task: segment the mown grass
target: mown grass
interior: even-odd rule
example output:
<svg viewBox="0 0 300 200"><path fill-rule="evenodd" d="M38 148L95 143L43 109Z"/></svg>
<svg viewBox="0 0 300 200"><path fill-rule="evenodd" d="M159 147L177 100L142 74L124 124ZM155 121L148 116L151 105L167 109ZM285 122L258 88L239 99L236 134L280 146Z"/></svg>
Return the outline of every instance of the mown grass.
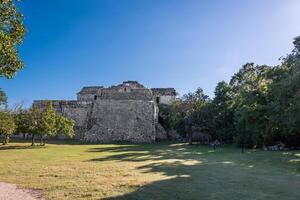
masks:
<svg viewBox="0 0 300 200"><path fill-rule="evenodd" d="M132 145L126 144L96 145L62 144L64 143L50 144L44 147L30 147L30 143L12 143L7 146L0 146L0 182L15 183L22 187L42 190L48 199L137 199L146 200L151 199L155 200L166 199L192 199L203 200L207 199L224 200L234 200L275 199L300 200L300 152L268 152L257 150L250 150L242 155L240 149L228 147L214 150L209 147L197 145L191 146L184 144L148 144Z"/></svg>

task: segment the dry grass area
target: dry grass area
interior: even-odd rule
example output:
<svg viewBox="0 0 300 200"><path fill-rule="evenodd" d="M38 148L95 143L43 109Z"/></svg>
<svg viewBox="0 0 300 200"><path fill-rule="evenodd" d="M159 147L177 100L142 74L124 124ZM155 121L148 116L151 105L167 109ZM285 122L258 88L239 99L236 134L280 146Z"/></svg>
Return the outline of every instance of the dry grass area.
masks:
<svg viewBox="0 0 300 200"><path fill-rule="evenodd" d="M280 152L248 151L243 155L239 149L227 147L214 150L205 146L188 146L184 144L151 144L129 145L125 144L95 145L65 144L57 143L49 144L44 147L30 147L29 143L12 143L7 146L0 146L0 182L15 183L21 187L42 190L48 199L117 199L158 199L213 199L218 200L273 199L300 200L300 152Z"/></svg>

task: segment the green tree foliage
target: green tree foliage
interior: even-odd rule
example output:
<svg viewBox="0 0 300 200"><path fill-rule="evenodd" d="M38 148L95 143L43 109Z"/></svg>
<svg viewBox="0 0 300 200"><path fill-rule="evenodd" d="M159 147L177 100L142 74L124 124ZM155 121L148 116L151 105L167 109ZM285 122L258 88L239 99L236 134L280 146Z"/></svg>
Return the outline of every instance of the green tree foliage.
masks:
<svg viewBox="0 0 300 200"><path fill-rule="evenodd" d="M15 111L14 114L15 123L17 127L16 129L16 133L20 133L24 134L29 133L29 125L31 122L29 116L29 111L24 109L19 109Z"/></svg>
<svg viewBox="0 0 300 200"><path fill-rule="evenodd" d="M206 105L209 100L209 97L206 95L204 93L202 89L203 88L197 88L195 92L191 93L193 92L188 93L183 96L183 103L185 112L187 115L191 115L192 113L197 111L201 109Z"/></svg>
<svg viewBox="0 0 300 200"><path fill-rule="evenodd" d="M233 141L233 135L235 130L234 127L234 123L233 118L234 114L233 103L233 93L231 88L229 84L228 84L224 81L218 83L216 87L214 92L215 96L212 103L214 107L214 111L216 127L215 128L216 132L215 134L217 139L221 140L226 143L232 143Z"/></svg>
<svg viewBox="0 0 300 200"><path fill-rule="evenodd" d="M5 92L0 88L0 108L5 107L7 104L7 97Z"/></svg>
<svg viewBox="0 0 300 200"><path fill-rule="evenodd" d="M300 37L297 37L294 41L295 49L286 57L282 59L282 64L272 69L269 75L273 81L270 85L269 96L270 102L268 112L269 123L268 126L269 131L273 133L273 137L274 137L292 146L296 146L300 144Z"/></svg>
<svg viewBox="0 0 300 200"><path fill-rule="evenodd" d="M35 107L30 108L27 112L19 113L22 116L19 116L20 122L18 123L25 127L22 127L18 128L22 133L25 132L31 134L32 146L36 145L35 144L35 139L40 133L40 127L42 116L42 111L39 109Z"/></svg>
<svg viewBox="0 0 300 200"><path fill-rule="evenodd" d="M3 143L4 145L8 143L10 138L11 134L13 134L16 128L16 126L14 120L13 114L10 111L4 110L0 112L0 134L2 134L4 138Z"/></svg>
<svg viewBox="0 0 300 200"><path fill-rule="evenodd" d="M267 73L270 71L271 67L265 66L256 66L252 63L247 63L240 69L238 73L233 76L230 82L230 84L234 93L233 97L234 103L234 123L236 131L235 132L235 141L240 144L245 144L248 146L261 146L264 142L264 135L265 127L267 122L265 114L266 112L266 107L268 103L266 96L267 96L267 91L268 85L270 81L266 78Z"/></svg>
<svg viewBox="0 0 300 200"><path fill-rule="evenodd" d="M45 138L53 137L57 135L65 135L69 137L74 137L74 128L75 122L60 115L56 113L56 112L53 108L52 104L49 100L45 109L40 109L36 107L32 107L31 109L27 110L23 109L19 109L15 114L15 122L17 126L16 133L26 133L31 135L32 139L32 145L35 145L35 140L38 136L40 139L40 145L45 145Z"/></svg>
<svg viewBox="0 0 300 200"><path fill-rule="evenodd" d="M212 134L216 133L215 132L215 122L213 112L214 107L212 106L211 101L208 96L204 94L203 90L201 88L197 88L197 90L184 95L182 99L179 99L172 104L169 108L169 112L167 124L173 129L177 130L181 135L188 138L190 144L192 144L193 130L194 129Z"/></svg>
<svg viewBox="0 0 300 200"><path fill-rule="evenodd" d="M186 115L184 107L186 107L181 99L176 99L174 103L170 106L166 105L160 105L159 110L159 121L166 130L177 130L179 134L180 133L182 137L186 137L186 132L185 128L184 119Z"/></svg>
<svg viewBox="0 0 300 200"><path fill-rule="evenodd" d="M223 141L227 143L235 143L241 146L256 147L260 147L266 145L273 145L277 143L282 142L289 146L300 146L300 36L294 39L295 48L292 52L282 59L282 63L278 66L272 67L264 65L256 65L253 63L246 63L237 73L233 75L229 83L223 81L218 83L215 89L215 96L212 101L206 96L200 88L193 93L189 93L185 95L179 100L174 103L169 109L169 113L164 115L168 117L168 125L173 128L179 131L178 124L184 124L186 119L203 132L211 134L212 137Z"/></svg>
<svg viewBox="0 0 300 200"><path fill-rule="evenodd" d="M56 127L56 122L57 116L56 118L56 113L52 106L52 103L49 101L47 104L47 108L44 110L43 110L39 124L39 129L40 141L41 145L43 145L45 144L43 139L44 139L45 136L55 136L57 132Z"/></svg>
<svg viewBox="0 0 300 200"><path fill-rule="evenodd" d="M23 21L23 15L19 11L16 6L14 0L0 0L0 76L8 78L12 78L17 72L19 70L24 66L23 62L20 60L19 55L17 48L20 44L21 45L25 36L25 29Z"/></svg>
<svg viewBox="0 0 300 200"><path fill-rule="evenodd" d="M25 36L25 28L23 22L23 15L19 11L16 6L14 0L0 0L0 77L12 78L24 65L20 58L18 52L17 47L22 44L23 40ZM14 115L7 111L3 110L1 113L1 127L1 131L5 138L3 144L8 143L10 135L15 131L16 127ZM7 107L7 98L4 91L0 89L0 109Z"/></svg>
<svg viewBox="0 0 300 200"><path fill-rule="evenodd" d="M65 135L71 138L75 137L74 136L74 131L75 121L64 117L60 115L56 115L56 133L59 135Z"/></svg>
<svg viewBox="0 0 300 200"><path fill-rule="evenodd" d="M192 126L197 128L198 130L206 132L213 134L214 133L215 125L213 113L213 109L214 109L208 96L204 94L203 90L201 88L197 88L197 90L184 95L182 99L178 99L170 106L160 106L160 123L168 130L174 129L184 137L188 137L190 142L192 137Z"/></svg>

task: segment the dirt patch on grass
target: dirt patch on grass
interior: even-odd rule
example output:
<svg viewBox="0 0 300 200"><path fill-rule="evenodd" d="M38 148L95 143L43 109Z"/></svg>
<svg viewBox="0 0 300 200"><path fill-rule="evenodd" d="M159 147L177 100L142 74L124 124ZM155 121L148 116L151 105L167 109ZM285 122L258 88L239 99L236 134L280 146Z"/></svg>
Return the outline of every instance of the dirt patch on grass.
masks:
<svg viewBox="0 0 300 200"><path fill-rule="evenodd" d="M19 188L14 184L2 183L0 181L0 200L44 200L46 199L42 197L42 193L38 191L34 190L21 189Z"/></svg>

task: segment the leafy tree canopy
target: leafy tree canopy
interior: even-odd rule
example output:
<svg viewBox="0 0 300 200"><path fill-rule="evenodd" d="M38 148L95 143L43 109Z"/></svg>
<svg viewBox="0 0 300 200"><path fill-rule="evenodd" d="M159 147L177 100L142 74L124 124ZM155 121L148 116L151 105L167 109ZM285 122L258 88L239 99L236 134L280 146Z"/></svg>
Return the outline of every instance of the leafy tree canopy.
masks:
<svg viewBox="0 0 300 200"><path fill-rule="evenodd" d="M7 144L9 142L9 138L11 134L15 131L16 127L12 113L6 110L0 112L0 135L1 133L4 137L3 144Z"/></svg>
<svg viewBox="0 0 300 200"><path fill-rule="evenodd" d="M21 45L25 36L25 27L23 21L23 16L18 9L15 4L15 0L0 0L0 76L8 78L12 78L24 65L20 58L19 59L19 54L17 48L20 44Z"/></svg>
<svg viewBox="0 0 300 200"><path fill-rule="evenodd" d="M169 114L165 114L168 118L169 126L179 131L182 131L182 124L186 123L185 119L189 118L192 125L197 127L202 131L211 134L211 136L227 143L235 143L239 145L251 147L258 147L268 145L273 145L282 142L289 146L299 146L300 142L300 36L295 38L293 43L295 47L293 51L285 57L281 58L282 62L280 65L272 67L265 65L256 65L253 63L247 63L241 67L239 71L233 75L229 83L223 81L218 83L215 89L215 95L212 101L204 94L202 89L198 88L195 92L186 94L172 105L169 110Z"/></svg>
<svg viewBox="0 0 300 200"><path fill-rule="evenodd" d="M7 103L7 97L5 92L0 88L0 109L3 105L4 107Z"/></svg>

